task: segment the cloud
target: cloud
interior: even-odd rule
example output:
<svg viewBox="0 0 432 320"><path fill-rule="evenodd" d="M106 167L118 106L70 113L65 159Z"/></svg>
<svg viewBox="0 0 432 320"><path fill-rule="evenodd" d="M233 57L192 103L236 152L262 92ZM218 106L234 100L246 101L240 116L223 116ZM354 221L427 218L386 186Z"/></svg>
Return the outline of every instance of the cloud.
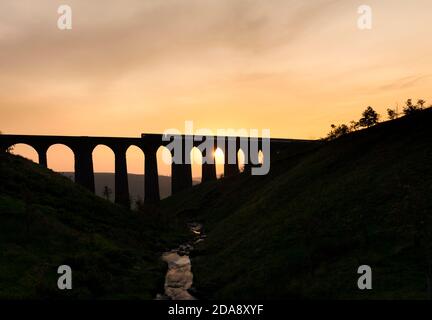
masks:
<svg viewBox="0 0 432 320"><path fill-rule="evenodd" d="M120 77L125 73L144 67L152 68L162 63L175 63L183 59L187 60L206 61L201 58L213 51L227 50L247 55L262 54L276 47L286 45L305 30L314 18L322 12L323 8L336 1L316 1L312 4L305 5L298 1L220 0L190 0L186 1L174 0L136 1L122 2L122 6L107 4L101 1L69 1L73 11L73 31L59 31L56 27L55 5L30 5L31 10L24 10L23 6L11 4L12 0L2 2L0 12L9 12L6 29L13 30L14 36L0 39L0 64L4 75L9 73L9 80L25 75L34 78L69 78L106 80Z"/></svg>
<svg viewBox="0 0 432 320"><path fill-rule="evenodd" d="M419 83L422 80L424 80L431 77L431 75L412 75L404 77L403 77L396 80L388 84L379 87L378 90L382 91L385 90L393 90L404 89L412 87Z"/></svg>

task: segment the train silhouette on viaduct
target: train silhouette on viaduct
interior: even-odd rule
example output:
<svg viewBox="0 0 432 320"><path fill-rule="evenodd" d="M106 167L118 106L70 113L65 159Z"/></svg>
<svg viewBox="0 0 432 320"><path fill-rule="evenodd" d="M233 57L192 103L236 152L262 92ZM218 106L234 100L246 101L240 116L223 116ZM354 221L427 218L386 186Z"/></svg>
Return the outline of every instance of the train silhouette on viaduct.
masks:
<svg viewBox="0 0 432 320"><path fill-rule="evenodd" d="M130 206L130 202L126 154L127 149L131 146L136 146L142 150L145 156L144 177L144 202L153 203L160 201L157 160L156 153L160 146L167 146L170 142L163 138L163 134L144 134L136 138L110 137L66 136L31 135L18 135L0 134L0 152L5 152L15 144L25 144L34 148L39 156L39 165L47 167L47 150L53 145L61 144L70 148L74 154L75 182L95 193L95 187L92 152L99 145L105 145L113 151L115 156L115 202L121 205ZM214 149L219 148L225 153L224 176L229 177L240 173L238 164L237 152L245 146L242 142L246 141L246 147L254 141L260 151L262 148L263 138L217 137L206 136L201 138L209 138L215 140ZM178 164L173 161L171 171L172 195L192 186L192 171L191 164L186 161ZM269 139L271 154L276 154L282 149L293 145L314 143L312 140L278 139ZM211 163L202 163L202 183L209 181L216 180L216 170L215 161ZM183 157L191 152L193 147L197 147L205 157L205 150L201 150L202 141L196 141L194 136L180 135L176 136L184 142L189 139L191 143L183 143L183 147L189 145L190 150L184 150ZM257 166L258 150L254 152L245 152L245 174L250 173L252 166ZM237 161L233 163L227 159L228 155L227 148L228 143L234 143ZM264 159L273 157L264 153ZM256 158L251 160L251 154Z"/></svg>

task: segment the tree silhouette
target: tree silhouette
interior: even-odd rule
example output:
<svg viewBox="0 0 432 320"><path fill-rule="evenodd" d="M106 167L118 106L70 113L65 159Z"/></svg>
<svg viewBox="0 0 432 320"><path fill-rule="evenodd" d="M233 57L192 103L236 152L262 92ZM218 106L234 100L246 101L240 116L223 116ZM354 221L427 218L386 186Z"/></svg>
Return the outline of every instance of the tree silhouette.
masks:
<svg viewBox="0 0 432 320"><path fill-rule="evenodd" d="M349 127L350 132L355 131L359 128L359 122L355 121L352 120L351 122L350 120Z"/></svg>
<svg viewBox="0 0 432 320"><path fill-rule="evenodd" d="M417 103L420 107L422 110L424 107L424 103L425 105L426 101L422 99L419 99L417 102Z"/></svg>
<svg viewBox="0 0 432 320"><path fill-rule="evenodd" d="M138 196L135 200L135 209L138 211L143 212L145 210L145 206L144 202L142 198Z"/></svg>
<svg viewBox="0 0 432 320"><path fill-rule="evenodd" d="M103 193L103 195L106 199L107 200L109 201L110 199L111 193L112 195L112 191L108 186L104 186Z"/></svg>
<svg viewBox="0 0 432 320"><path fill-rule="evenodd" d="M387 111L388 118L389 120L393 120L397 118L398 118L398 114L395 109L388 108Z"/></svg>
<svg viewBox="0 0 432 320"><path fill-rule="evenodd" d="M416 105L415 106L412 102L412 99L408 99L406 102L406 106L404 107L403 111L405 115L411 115L416 113L422 110L423 109L423 105L427 102L425 100L419 99Z"/></svg>
<svg viewBox="0 0 432 320"><path fill-rule="evenodd" d="M327 138L328 140L332 140L347 134L351 132L351 129L345 124L337 125L332 124L331 126L332 130L328 133Z"/></svg>
<svg viewBox="0 0 432 320"><path fill-rule="evenodd" d="M350 121L348 125L344 124L339 125L331 124L331 131L328 133L326 138L322 138L325 140L332 140L364 127L368 128L375 125L379 122L380 115L369 105L362 113L362 118L358 121ZM404 107L403 112L406 116L423 110L426 103L426 101L422 99L418 99L416 105L413 104L412 99L408 99L406 102L406 106ZM387 108L387 113L388 119L392 120L397 118L402 114L397 112L397 109ZM426 108L432 108L432 104L430 106Z"/></svg>
<svg viewBox="0 0 432 320"><path fill-rule="evenodd" d="M377 124L379 120L379 114L370 106L368 106L362 114L362 118L359 121L359 126L362 127L370 127Z"/></svg>

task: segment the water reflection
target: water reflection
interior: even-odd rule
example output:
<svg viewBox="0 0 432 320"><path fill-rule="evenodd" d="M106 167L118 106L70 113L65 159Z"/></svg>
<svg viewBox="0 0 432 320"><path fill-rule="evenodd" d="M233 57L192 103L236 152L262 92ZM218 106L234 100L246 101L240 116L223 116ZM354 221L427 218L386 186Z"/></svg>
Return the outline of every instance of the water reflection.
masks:
<svg viewBox="0 0 432 320"><path fill-rule="evenodd" d="M203 225L196 223L192 223L187 226L195 236L193 241L190 243L182 244L176 249L166 252L162 255L162 259L168 264L168 270L166 274L164 288L164 295L158 294L156 299L161 300L165 299L180 300L197 300L189 291L192 287L193 281L193 274L191 270L191 261L189 256L191 251L194 249L194 245L203 241L206 236L203 232Z"/></svg>

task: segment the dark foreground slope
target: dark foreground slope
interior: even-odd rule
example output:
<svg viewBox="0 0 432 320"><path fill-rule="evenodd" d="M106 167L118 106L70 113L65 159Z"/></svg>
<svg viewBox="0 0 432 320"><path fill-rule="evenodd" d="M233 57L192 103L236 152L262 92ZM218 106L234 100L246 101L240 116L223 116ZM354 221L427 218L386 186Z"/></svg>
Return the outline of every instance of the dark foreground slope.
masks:
<svg viewBox="0 0 432 320"><path fill-rule="evenodd" d="M0 162L0 298L62 298L66 297L89 298L154 298L157 290L163 289L164 266L159 257L164 245L161 241L165 225L159 216L155 215L146 216L123 209L90 193L59 174L54 173L20 157L2 153ZM73 273L73 290L61 291L57 289L57 267L63 264L71 266Z"/></svg>
<svg viewBox="0 0 432 320"><path fill-rule="evenodd" d="M384 123L325 144L299 156L289 156L272 164L271 173L263 177L241 176L194 188L191 193L185 193L164 201L164 209L186 220L201 220L207 228L208 238L197 250L192 261L195 285L203 298L272 298L428 298L431 272L432 156L432 110L428 110L419 115ZM373 271L373 290L361 291L357 289L358 267L363 264L370 265Z"/></svg>

